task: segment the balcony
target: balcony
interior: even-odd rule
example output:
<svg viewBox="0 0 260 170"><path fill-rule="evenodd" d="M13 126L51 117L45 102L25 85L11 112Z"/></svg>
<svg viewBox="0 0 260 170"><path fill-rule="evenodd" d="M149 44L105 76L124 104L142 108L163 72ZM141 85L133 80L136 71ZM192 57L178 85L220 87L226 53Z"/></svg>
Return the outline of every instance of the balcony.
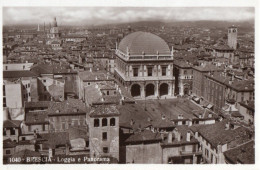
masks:
<svg viewBox="0 0 260 170"><path fill-rule="evenodd" d="M197 156L198 155L202 155L202 150L198 150L198 151L193 152L195 151L181 151L178 153L182 156L186 156L195 155Z"/></svg>

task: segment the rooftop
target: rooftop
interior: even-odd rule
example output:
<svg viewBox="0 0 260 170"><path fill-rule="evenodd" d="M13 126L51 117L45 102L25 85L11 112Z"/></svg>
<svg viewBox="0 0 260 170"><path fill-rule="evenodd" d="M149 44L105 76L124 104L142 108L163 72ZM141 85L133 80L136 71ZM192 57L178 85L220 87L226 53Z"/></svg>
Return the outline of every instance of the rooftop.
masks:
<svg viewBox="0 0 260 170"><path fill-rule="evenodd" d="M84 72L79 72L78 74L81 80L82 79L84 81L94 81L109 80L107 81L111 80L109 81L113 80L113 77L112 77L108 75L104 72L100 71L82 71Z"/></svg>
<svg viewBox="0 0 260 170"><path fill-rule="evenodd" d="M44 124L48 123L48 112L44 111L32 111L34 112L29 112L25 113L25 124L27 125Z"/></svg>
<svg viewBox="0 0 260 170"><path fill-rule="evenodd" d="M99 117L114 116L119 116L120 114L120 113L115 105L95 105L97 106L93 106L90 111L90 114L89 112L90 117Z"/></svg>
<svg viewBox="0 0 260 170"><path fill-rule="evenodd" d="M240 80L234 79L233 82L232 80L230 85L230 81L231 77L225 76L219 73L215 73L211 75L206 75L206 77L208 77L210 79L214 80L231 88L237 91L254 91L254 80Z"/></svg>
<svg viewBox="0 0 260 170"><path fill-rule="evenodd" d="M255 143L254 141L250 141L241 145L231 149L223 153L228 161L234 164L240 163L245 164L254 164L255 162Z"/></svg>
<svg viewBox="0 0 260 170"><path fill-rule="evenodd" d="M85 105L82 101L78 99L74 99L68 98L67 100L60 102L55 102L51 103L47 111L49 115L53 115L68 114L76 114L74 115L81 114L85 114L87 109Z"/></svg>
<svg viewBox="0 0 260 170"><path fill-rule="evenodd" d="M245 128L244 127L240 127L233 129L230 128L226 129L226 123L228 123L228 121L224 120L223 121L215 123L216 124L202 125L194 125L189 128L194 132L200 132L198 133L216 149L219 144L223 145L228 143L232 141L239 140L241 141L246 138L247 140L249 131Z"/></svg>
<svg viewBox="0 0 260 170"><path fill-rule="evenodd" d="M168 45L163 39L156 35L148 32L143 32L139 31L130 34L124 37L119 44L119 45L118 49L122 52L126 54L129 52L131 56L132 55L142 55L144 51L145 55L157 55L157 51L159 54L163 54L170 55L171 53Z"/></svg>
<svg viewBox="0 0 260 170"><path fill-rule="evenodd" d="M159 132L153 133L153 132L149 130L146 130L139 132L132 135L124 141L126 142L124 143L131 143L136 142L134 143L143 142L157 142L162 141L162 138L160 133Z"/></svg>
<svg viewBox="0 0 260 170"><path fill-rule="evenodd" d="M6 78L15 78L30 77L38 77L38 74L28 70L21 70L17 71L3 71L3 76L4 80Z"/></svg>
<svg viewBox="0 0 260 170"><path fill-rule="evenodd" d="M206 64L204 63L203 65L192 67L196 70L202 72L217 71L222 71L225 69L222 67L218 67L212 64Z"/></svg>
<svg viewBox="0 0 260 170"><path fill-rule="evenodd" d="M19 120L5 120L3 124L3 128L19 128L21 123L23 122Z"/></svg>
<svg viewBox="0 0 260 170"><path fill-rule="evenodd" d="M163 114L167 120L177 120L179 115L183 115L183 119L197 118L193 115L192 110L197 110L201 108L199 107L190 101L185 99L167 99L165 100L146 100L148 101L141 100L136 102L141 104L143 109L145 108L145 104L146 105L146 109L150 114L152 118L153 121L157 120L162 119Z"/></svg>
<svg viewBox="0 0 260 170"><path fill-rule="evenodd" d="M48 108L48 107L52 101L39 101L35 102L25 102L25 108Z"/></svg>

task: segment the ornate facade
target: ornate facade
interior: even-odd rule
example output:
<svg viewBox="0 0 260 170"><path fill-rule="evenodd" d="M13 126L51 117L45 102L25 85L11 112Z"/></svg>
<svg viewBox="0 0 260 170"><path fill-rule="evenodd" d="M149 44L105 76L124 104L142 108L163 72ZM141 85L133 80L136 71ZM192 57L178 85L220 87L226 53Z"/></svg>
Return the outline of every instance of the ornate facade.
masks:
<svg viewBox="0 0 260 170"><path fill-rule="evenodd" d="M122 40L116 48L116 61L115 76L119 81L130 92L133 97L141 99L148 98L148 99L164 97L170 97L174 96L174 86L173 65L173 50L170 50L166 42L161 38L153 34L145 32L135 32L128 35L124 38Z"/></svg>

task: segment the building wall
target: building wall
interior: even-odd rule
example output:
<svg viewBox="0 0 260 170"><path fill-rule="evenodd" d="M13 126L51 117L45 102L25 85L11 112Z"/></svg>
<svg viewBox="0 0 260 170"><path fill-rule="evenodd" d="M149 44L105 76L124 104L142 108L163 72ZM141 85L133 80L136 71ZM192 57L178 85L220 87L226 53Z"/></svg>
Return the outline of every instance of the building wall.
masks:
<svg viewBox="0 0 260 170"><path fill-rule="evenodd" d="M250 110L243 106L239 104L238 110L239 108L239 113L243 115L244 116L244 120L248 123L251 121L252 122L254 122L254 112L251 110Z"/></svg>
<svg viewBox="0 0 260 170"><path fill-rule="evenodd" d="M19 131L20 133L19 129L15 128L14 131L15 129L15 134L13 135L11 135L11 130L8 128L2 130L6 131L6 135L3 135L3 140L10 138L12 141L16 140L14 141L18 142Z"/></svg>
<svg viewBox="0 0 260 170"><path fill-rule="evenodd" d="M3 156L9 156L15 153L16 151L15 147L13 148L3 148ZM10 152L10 154L7 154L7 152Z"/></svg>
<svg viewBox="0 0 260 170"><path fill-rule="evenodd" d="M3 71L10 71L25 70L30 70L30 69L33 64L34 63L13 63L11 64L3 64Z"/></svg>
<svg viewBox="0 0 260 170"><path fill-rule="evenodd" d="M23 97L22 84L20 83L16 83L18 84L5 84L6 103L6 107L11 108L18 109L23 107L23 101L24 101Z"/></svg>
<svg viewBox="0 0 260 170"><path fill-rule="evenodd" d="M84 115L80 115L74 114L76 115L59 116L49 116L49 123L50 121L49 130L52 132L62 132L67 131L70 126L78 127L79 126L85 126L86 128L86 116Z"/></svg>
<svg viewBox="0 0 260 170"><path fill-rule="evenodd" d="M35 130L36 131L39 133L48 133L49 129L49 125L47 124L43 125L45 124L40 125L42 124L36 125L25 125L25 123L22 127L22 133L25 134L33 134Z"/></svg>
<svg viewBox="0 0 260 170"><path fill-rule="evenodd" d="M214 110L215 112L219 112L225 105L225 99L226 101L225 94L225 87L224 85L217 82L211 79L210 80L207 76L203 79L205 80L204 82L205 92L203 98L204 96L204 100L205 100L213 105L214 105Z"/></svg>
<svg viewBox="0 0 260 170"><path fill-rule="evenodd" d="M217 164L222 162L222 157L223 153L222 151L222 147L220 144L217 149L211 146L212 145L208 142L200 135L196 132L195 138L200 142L200 144L202 151L202 155L204 162L213 164ZM225 149L224 147L223 149Z"/></svg>
<svg viewBox="0 0 260 170"><path fill-rule="evenodd" d="M119 160L119 118L117 117L106 117L108 120L108 125L103 127L102 126L102 119L104 118L90 118L89 127L89 140L90 152L91 156L104 155L109 155ZM99 119L99 127L94 127L94 119ZM110 126L110 120L111 118L115 118L115 126ZM102 137L102 136L105 131L107 134L107 140L103 140ZM108 148L108 153L104 153L103 150L104 146Z"/></svg>
<svg viewBox="0 0 260 170"><path fill-rule="evenodd" d="M202 72L195 70L193 70L193 82L192 89L192 93L198 96L198 97L202 97L203 95L204 81L203 83L204 75Z"/></svg>
<svg viewBox="0 0 260 170"><path fill-rule="evenodd" d="M140 144L126 145L126 163L130 163L145 164L157 164L162 163L162 150L160 144L161 143L152 143L150 144Z"/></svg>
<svg viewBox="0 0 260 170"><path fill-rule="evenodd" d="M191 153L196 153L198 150L198 145L196 144L186 144L182 146L178 146L168 147L163 148L162 153L162 159L163 163L167 164L168 162L168 158L173 157L183 157L183 159L185 159L184 155L186 154L181 154L181 152L185 153L189 153L192 157L194 155ZM196 165L197 161L197 158L192 158L191 163L195 163ZM195 151L194 149L195 146ZM193 162L194 161L196 162ZM174 165L174 162L173 163Z"/></svg>
<svg viewBox="0 0 260 170"><path fill-rule="evenodd" d="M35 147L34 144L29 144L31 145L17 145L16 147L16 151L14 152L18 152L26 149L28 150L35 151Z"/></svg>

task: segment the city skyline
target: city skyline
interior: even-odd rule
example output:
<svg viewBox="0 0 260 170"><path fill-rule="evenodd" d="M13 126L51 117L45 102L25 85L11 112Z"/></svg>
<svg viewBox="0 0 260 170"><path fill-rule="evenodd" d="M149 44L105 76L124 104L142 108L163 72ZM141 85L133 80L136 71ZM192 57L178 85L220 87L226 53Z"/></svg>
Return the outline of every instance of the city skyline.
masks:
<svg viewBox="0 0 260 170"><path fill-rule="evenodd" d="M255 11L253 7L230 7L232 8L224 7L3 7L3 25L36 24L40 24L44 22L47 24L53 21L53 17L57 17L59 21L60 25L92 25L115 24L144 21L161 21L165 22L184 21L199 21L203 20L222 21L230 21L234 22L253 21L254 19Z"/></svg>

